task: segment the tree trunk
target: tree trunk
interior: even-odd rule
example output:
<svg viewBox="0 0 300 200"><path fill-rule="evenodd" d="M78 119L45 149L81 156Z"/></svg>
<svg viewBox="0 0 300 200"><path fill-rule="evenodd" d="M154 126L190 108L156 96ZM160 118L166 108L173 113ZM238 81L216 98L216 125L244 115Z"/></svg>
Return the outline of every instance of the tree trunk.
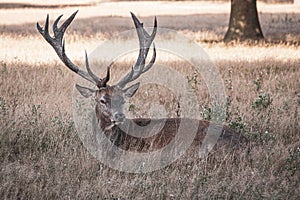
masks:
<svg viewBox="0 0 300 200"><path fill-rule="evenodd" d="M256 40L263 39L263 36L259 21L258 15L257 11L256 0L231 0L231 11L230 16L229 27L226 34L224 38L225 43L226 42L234 40L244 41L245 40Z"/></svg>

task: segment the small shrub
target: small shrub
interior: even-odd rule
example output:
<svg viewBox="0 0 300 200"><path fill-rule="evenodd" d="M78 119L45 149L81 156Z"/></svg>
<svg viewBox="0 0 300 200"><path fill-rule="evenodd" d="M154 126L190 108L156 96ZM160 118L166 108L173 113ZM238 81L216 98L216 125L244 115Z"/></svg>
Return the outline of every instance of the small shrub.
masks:
<svg viewBox="0 0 300 200"><path fill-rule="evenodd" d="M270 95L265 93L260 93L258 97L253 101L252 106L255 109L266 109L271 105L273 100L272 99Z"/></svg>

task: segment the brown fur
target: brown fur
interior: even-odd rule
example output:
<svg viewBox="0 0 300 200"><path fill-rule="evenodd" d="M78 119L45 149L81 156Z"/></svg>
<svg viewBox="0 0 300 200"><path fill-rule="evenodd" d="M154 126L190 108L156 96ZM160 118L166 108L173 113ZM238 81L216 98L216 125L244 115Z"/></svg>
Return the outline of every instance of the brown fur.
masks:
<svg viewBox="0 0 300 200"><path fill-rule="evenodd" d="M113 103L115 108L118 112L122 112L122 108L124 103L124 92L117 87L108 85L96 92L96 116L99 124L104 133L111 141L115 145L124 150L143 152L155 151L161 149L175 139L175 137L179 130L181 123L188 125L184 130L185 135L191 134L196 131L192 146L200 146L202 143L208 132L208 128L211 127L209 134L212 144L215 140L214 137L218 137L218 134L221 134L218 140L217 144L220 145L236 146L247 141L247 139L230 128L219 124L204 120L200 120L184 118L151 119L144 118L130 119L126 119L121 123L126 124L126 131L123 131L118 125L112 126L113 113L111 110L111 99L119 99ZM146 127L150 122L155 125L163 122L163 126L161 130L153 135L146 137L148 132L154 131ZM134 125L141 127L145 127L144 129L139 129L140 132L145 131L144 133L140 133L143 137L137 137L130 135L138 130L134 130ZM100 104L100 99L106 98L107 103L106 107ZM217 136L213 135L217 133Z"/></svg>

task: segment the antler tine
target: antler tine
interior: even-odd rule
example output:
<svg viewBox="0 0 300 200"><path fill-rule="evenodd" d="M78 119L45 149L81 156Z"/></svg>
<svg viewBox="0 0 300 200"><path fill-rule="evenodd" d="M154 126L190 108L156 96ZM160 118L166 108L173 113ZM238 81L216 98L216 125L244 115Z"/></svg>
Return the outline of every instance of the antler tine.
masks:
<svg viewBox="0 0 300 200"><path fill-rule="evenodd" d="M138 35L139 41L139 54L136 62L132 67L131 71L122 78L117 84L120 88L124 88L126 84L136 79L143 73L149 70L153 65L155 61L156 57L156 51L154 43L153 44L153 54L151 60L148 65L145 66L146 59L151 45L155 37L157 30L157 20L155 16L154 23L154 27L152 32L150 36L147 31L144 29L143 25L133 13L131 13L136 29Z"/></svg>
<svg viewBox="0 0 300 200"><path fill-rule="evenodd" d="M85 60L86 68L88 73L92 78L95 82L96 83L98 83L102 80L94 74L91 70L89 64L87 53L85 50Z"/></svg>
<svg viewBox="0 0 300 200"><path fill-rule="evenodd" d="M153 65L156 59L156 52L155 45L153 42L153 55L148 65L147 65L143 68L142 73L144 73L150 69Z"/></svg>
<svg viewBox="0 0 300 200"><path fill-rule="evenodd" d="M107 67L107 73L106 77L102 79L99 83L99 87L98 85L99 89L101 87L106 87L106 85L110 78L110 68L113 63L111 64Z"/></svg>
<svg viewBox="0 0 300 200"><path fill-rule="evenodd" d="M73 20L78 12L78 10L72 14L58 29L58 26L57 26L60 20L63 15L61 15L54 21L53 25L53 29L54 37L51 37L49 33L49 15L47 15L46 21L44 26L44 30L37 22L37 28L40 33L44 38L53 48L62 62L71 70L76 73L80 76L89 81L97 85L96 79L97 80L101 81L101 79L97 77L97 79L94 77L90 75L93 73L86 73L88 72L82 70L71 61L68 57L65 52L65 42L63 41L63 37L66 30Z"/></svg>

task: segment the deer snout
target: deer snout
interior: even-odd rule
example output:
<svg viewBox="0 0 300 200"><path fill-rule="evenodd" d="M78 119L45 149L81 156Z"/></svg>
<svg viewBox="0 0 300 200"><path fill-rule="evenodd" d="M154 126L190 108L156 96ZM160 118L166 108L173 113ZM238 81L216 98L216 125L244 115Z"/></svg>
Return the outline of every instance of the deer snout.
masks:
<svg viewBox="0 0 300 200"><path fill-rule="evenodd" d="M113 116L115 121L118 122L123 122L125 118L125 115L124 114L119 112L115 112Z"/></svg>

